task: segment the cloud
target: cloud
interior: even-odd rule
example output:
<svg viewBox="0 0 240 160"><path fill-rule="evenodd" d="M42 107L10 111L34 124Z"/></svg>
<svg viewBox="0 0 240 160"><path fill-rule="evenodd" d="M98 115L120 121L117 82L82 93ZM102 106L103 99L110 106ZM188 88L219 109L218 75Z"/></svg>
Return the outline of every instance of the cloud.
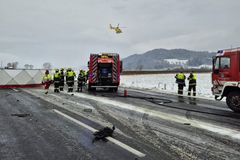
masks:
<svg viewBox="0 0 240 160"><path fill-rule="evenodd" d="M109 52L119 53L122 58L137 53L141 54L156 48L165 48L169 49L182 48L194 50L213 51L231 46L238 47L238 42L240 23L237 19L240 6L239 0L233 0L230 2L226 0L196 1L188 0L182 1L174 0L170 1L156 0L142 0L134 1L124 0L120 1L104 0L99 1L97 0L81 1L77 0L66 1L62 0L44 0L40 1L36 0L23 0L19 1L11 0L6 1L0 1L0 19L1 23L0 30L0 52L12 55L5 60L10 62L12 57L19 57L19 66L24 66L24 63L33 63L37 66L41 67L44 62L51 62L53 66L68 67L78 67L87 64L90 53ZM110 30L109 24L127 28L122 28L123 34L116 34L114 30Z"/></svg>

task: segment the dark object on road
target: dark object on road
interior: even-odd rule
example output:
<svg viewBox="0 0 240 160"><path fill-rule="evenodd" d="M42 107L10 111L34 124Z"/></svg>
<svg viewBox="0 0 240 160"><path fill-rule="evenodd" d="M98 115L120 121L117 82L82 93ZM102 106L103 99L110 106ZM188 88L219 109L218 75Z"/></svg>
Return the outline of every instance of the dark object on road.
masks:
<svg viewBox="0 0 240 160"><path fill-rule="evenodd" d="M108 127L103 128L98 131L97 131L92 134L96 137L92 140L92 143L97 140L101 140L99 139L104 140L105 140L105 137L112 136L113 133L115 129L115 126L113 126L112 129Z"/></svg>
<svg viewBox="0 0 240 160"><path fill-rule="evenodd" d="M92 112L92 109L84 109L84 112Z"/></svg>
<svg viewBox="0 0 240 160"><path fill-rule="evenodd" d="M31 114L11 114L11 116L13 116L24 117L31 116Z"/></svg>

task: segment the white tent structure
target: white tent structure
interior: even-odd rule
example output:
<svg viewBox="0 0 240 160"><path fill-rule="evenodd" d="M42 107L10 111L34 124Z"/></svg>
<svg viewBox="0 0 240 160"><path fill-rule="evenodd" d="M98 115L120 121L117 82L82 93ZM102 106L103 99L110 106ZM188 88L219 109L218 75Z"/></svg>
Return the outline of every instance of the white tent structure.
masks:
<svg viewBox="0 0 240 160"><path fill-rule="evenodd" d="M0 88L4 88L21 87L31 87L42 86L41 80L43 75L45 72L45 70L39 70L41 69L35 70L15 70L3 69L1 70L0 71Z"/></svg>

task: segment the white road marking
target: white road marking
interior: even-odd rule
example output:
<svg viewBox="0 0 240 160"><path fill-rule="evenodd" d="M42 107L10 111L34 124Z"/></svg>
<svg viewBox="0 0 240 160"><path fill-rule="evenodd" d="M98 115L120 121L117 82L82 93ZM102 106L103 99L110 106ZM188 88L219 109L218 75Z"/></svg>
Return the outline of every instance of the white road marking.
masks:
<svg viewBox="0 0 240 160"><path fill-rule="evenodd" d="M147 155L142 153L141 152L125 144L111 137L106 137L106 139L112 142L126 150L130 152L139 157L143 157ZM97 131L97 130L77 120L59 111L55 109L53 109L53 111L63 116L76 123L89 130L93 132Z"/></svg>
<svg viewBox="0 0 240 160"><path fill-rule="evenodd" d="M220 134L230 136L230 137L240 139L240 132L236 130L234 130L227 128L215 125L211 125L211 124L199 121L194 120L190 120L185 117L182 117L166 113L158 111L156 111L140 107L124 103L111 100L103 97L99 97L83 94L76 94L74 95L83 98L89 99L112 105L122 108L132 110L137 112L149 114L149 115L172 121L179 123L190 123L192 127L193 126L199 128L204 129Z"/></svg>
<svg viewBox="0 0 240 160"><path fill-rule="evenodd" d="M158 111L155 111L140 107L124 103L111 100L107 99L109 98L102 97L98 97L90 95L75 93L74 96L77 96L83 98L89 99L112 105L122 108L126 109L131 110L142 113L146 113L152 116L159 117L159 118L167 120L172 121L179 123L189 123L192 125L191 126L210 131L216 133L229 136L236 139L240 139L240 131L236 130L233 130L225 127L214 125L208 124L210 123L205 123L200 121L192 120L187 119L186 117L182 117L166 113ZM32 94L31 92L26 90L28 92Z"/></svg>

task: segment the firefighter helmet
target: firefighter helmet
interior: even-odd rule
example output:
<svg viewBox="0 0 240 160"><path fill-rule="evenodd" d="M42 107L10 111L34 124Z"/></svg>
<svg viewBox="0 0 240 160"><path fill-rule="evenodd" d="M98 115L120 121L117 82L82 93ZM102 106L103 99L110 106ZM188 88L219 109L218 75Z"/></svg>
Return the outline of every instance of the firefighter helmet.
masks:
<svg viewBox="0 0 240 160"><path fill-rule="evenodd" d="M61 71L65 69L63 68L62 66Z"/></svg>
<svg viewBox="0 0 240 160"><path fill-rule="evenodd" d="M58 67L57 69L56 67L55 71L59 71Z"/></svg>

